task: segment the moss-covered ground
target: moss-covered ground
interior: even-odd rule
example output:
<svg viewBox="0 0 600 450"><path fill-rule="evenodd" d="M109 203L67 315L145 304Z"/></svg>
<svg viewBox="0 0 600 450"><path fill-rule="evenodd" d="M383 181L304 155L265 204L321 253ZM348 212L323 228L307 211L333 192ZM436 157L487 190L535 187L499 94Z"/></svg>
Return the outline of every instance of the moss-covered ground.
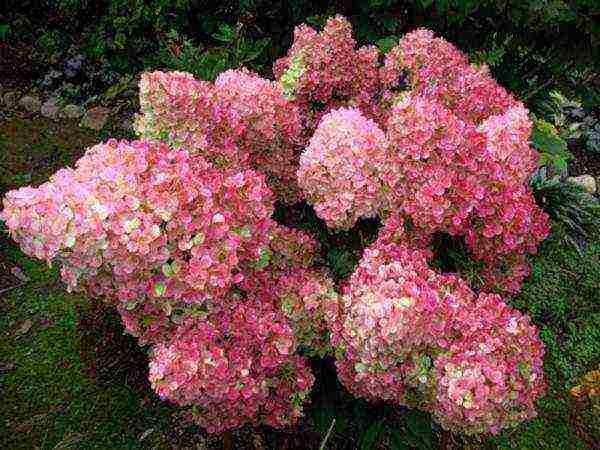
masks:
<svg viewBox="0 0 600 450"><path fill-rule="evenodd" d="M546 345L545 368L549 383L548 394L539 402L539 417L499 436L466 439L443 432L425 414L351 399L336 383L331 364L315 363L315 373L320 382L304 420L297 429L278 432L265 428L240 430L230 434L209 437L196 427L188 426L181 420L177 409L156 399L146 380L146 357L133 338L124 335L115 314L81 296L66 293L59 280L57 270L23 255L1 228L0 238L0 449L173 448L195 448L306 449L317 448L335 418L335 425L326 445L327 449L484 448L546 449L580 449L597 447L600 434L600 410L598 399L571 395L571 389L579 384L585 374L600 367L600 232L582 252L562 242L558 229L533 260L533 272L520 295L511 301L513 305L532 316ZM104 138L106 134L82 130L75 124L59 124L41 119L13 118L0 125L0 194L18 186L40 183L59 168L72 163L87 145ZM357 256L337 243L324 256L340 277L349 271Z"/></svg>

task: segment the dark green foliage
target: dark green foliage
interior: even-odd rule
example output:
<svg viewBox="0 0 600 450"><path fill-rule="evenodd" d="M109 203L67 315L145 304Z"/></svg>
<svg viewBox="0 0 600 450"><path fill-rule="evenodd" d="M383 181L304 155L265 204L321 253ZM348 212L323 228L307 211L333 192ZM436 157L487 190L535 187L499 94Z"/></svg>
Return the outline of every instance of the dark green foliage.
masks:
<svg viewBox="0 0 600 450"><path fill-rule="evenodd" d="M196 46L192 41L185 37L180 36L176 31L172 30L161 43L159 51L154 57L154 63L149 64L158 67L163 67L173 70L188 72L193 74L200 79L209 80L213 80L224 70L228 69L226 54L220 49L215 49L205 50L200 46Z"/></svg>
<svg viewBox="0 0 600 450"><path fill-rule="evenodd" d="M127 71L136 60L157 50L157 37L163 36L172 29L179 30L189 26L187 14L190 7L190 0L153 0L149 1L139 0L110 0L106 12L95 25L95 29L89 33L85 49L89 57L93 59L100 59L107 57L116 71L121 72Z"/></svg>
<svg viewBox="0 0 600 450"><path fill-rule="evenodd" d="M404 429L392 429L390 433L390 448L393 450L426 449L430 449L438 447L438 440L432 429L432 424L429 414L414 410L415 411L409 411L403 416Z"/></svg>
<svg viewBox="0 0 600 450"><path fill-rule="evenodd" d="M292 206L277 204L274 216L275 220L285 225L306 231L316 239L320 247L321 262L329 268L335 280L340 282L353 272L362 255L363 249L372 243L376 239L380 223L378 219L361 219L351 230L335 232L327 228L324 222L316 216L313 208L304 201Z"/></svg>
<svg viewBox="0 0 600 450"><path fill-rule="evenodd" d="M600 119L595 111L598 103L585 105L584 102L568 98L558 91L551 91L548 95L548 99L542 102L539 107L544 117L555 125L560 137L575 142L592 154L596 154L600 153ZM588 93L594 94L594 90L589 88Z"/></svg>
<svg viewBox="0 0 600 450"><path fill-rule="evenodd" d="M375 448L376 444L381 441L385 431L384 424L379 421L377 422L373 422L362 434L360 438L359 445L359 450L370 450Z"/></svg>
<svg viewBox="0 0 600 450"><path fill-rule="evenodd" d="M549 166L556 173L560 173L566 170L569 161L573 159L573 155L568 150L567 143L559 134L555 127L550 123L543 120L535 120L533 129L531 135L531 144L540 153L539 166Z"/></svg>
<svg viewBox="0 0 600 450"><path fill-rule="evenodd" d="M208 49L231 43L238 24L243 25L246 43L234 48L233 59L227 66L243 64L246 56L254 59L266 48L266 39L271 38L266 59L260 63L270 62L288 48L294 26L305 21L314 26L321 26L328 16L339 13L348 16L353 23L359 43L377 43L386 51L395 38L418 26L429 27L461 46L476 53L476 59L498 69L497 75L504 82L513 81L516 86L509 87L520 92L529 82L544 83L548 79L541 73L528 74L539 62L545 66L540 72L556 74L566 71L560 56L572 57L577 54L588 55L597 54L600 32L599 22L600 4L594 0L529 0L518 2L503 0L403 0L335 1L320 2L309 0L291 2L260 0L213 2L198 0L49 0L41 2L9 0L7 19L0 20L0 39L35 40L41 37L40 46L45 56L64 54L70 46L81 47L88 57L100 63L106 60L112 69L122 73L147 67L148 58L159 51L172 32L189 39L195 48ZM511 67L499 68L501 61L511 57Z"/></svg>
<svg viewBox="0 0 600 450"><path fill-rule="evenodd" d="M600 154L600 119L594 117L590 115L585 117L582 123L582 134L585 140L585 148L591 153Z"/></svg>
<svg viewBox="0 0 600 450"><path fill-rule="evenodd" d="M545 33L555 33L562 29L578 29L586 38L587 42L597 44L600 37L600 28L596 23L600 10L600 4L592 0L567 1L563 0L526 0L513 2L509 0L417 0L403 3L414 4L418 12L431 14L446 22L447 26L459 26L469 21L483 21L490 18L490 25L503 28L525 29Z"/></svg>
<svg viewBox="0 0 600 450"><path fill-rule="evenodd" d="M149 67L162 68L188 72L203 80L213 80L221 73L227 69L245 67L260 72L265 71L264 54L270 42L269 38L254 40L249 39L243 24L238 23L234 28L222 23L218 32L213 34L213 38L218 41L219 45L209 47L195 44L188 38L179 35L175 30L171 30L160 42L160 48L156 55L146 58L145 65Z"/></svg>
<svg viewBox="0 0 600 450"><path fill-rule="evenodd" d="M7 38L11 31L10 24L2 23L0 23L0 41L5 41Z"/></svg>
<svg viewBox="0 0 600 450"><path fill-rule="evenodd" d="M430 264L434 269L443 273L457 273L466 280L473 289L478 290L483 286L484 280L481 273L484 268L484 263L473 260L472 256L464 241L463 237L454 236L444 233L436 233L433 238L432 249L434 254L433 259Z"/></svg>
<svg viewBox="0 0 600 450"><path fill-rule="evenodd" d="M536 202L565 233L563 237L566 241L579 248L591 237L598 232L598 225L600 221L600 203L597 198L589 194L580 186L567 182L561 181L558 176L550 178L546 176L546 171L543 167L532 179L531 184Z"/></svg>

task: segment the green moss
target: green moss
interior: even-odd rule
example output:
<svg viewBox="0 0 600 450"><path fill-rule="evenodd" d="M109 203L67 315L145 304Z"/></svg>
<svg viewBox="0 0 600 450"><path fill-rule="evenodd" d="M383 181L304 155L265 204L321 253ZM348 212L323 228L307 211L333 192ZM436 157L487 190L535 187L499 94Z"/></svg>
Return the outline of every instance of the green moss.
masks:
<svg viewBox="0 0 600 450"><path fill-rule="evenodd" d="M0 149L3 156L0 160L0 192L30 184L38 185L45 181L59 169L72 164L79 157L83 154L85 148L97 142L97 135L78 128L74 123L57 123L45 118L37 118L29 120L14 117L0 124Z"/></svg>
<svg viewBox="0 0 600 450"><path fill-rule="evenodd" d="M60 169L74 164L84 153L87 148L110 138L118 138L134 139L133 133L123 129L111 118L100 132L80 127L77 120L62 120L58 122L42 117L27 119L12 116L10 119L0 123L0 179L0 193L12 189L31 184L36 186L48 180L50 176Z"/></svg>
<svg viewBox="0 0 600 450"><path fill-rule="evenodd" d="M58 270L30 260L2 238L3 263L9 266L18 265L29 278L25 286L10 290L0 297L0 327L3 337L0 341L0 361L6 373L0 374L0 390L2 394L2 405L0 409L0 448L53 448L61 443L69 448L139 448L138 438L145 430L160 424L164 429L168 407L155 400L143 407L141 394L121 379L100 381L88 375L81 357L80 333L76 307L86 307L88 301L78 296L66 294L58 282ZM24 321L31 321L31 328L21 328Z"/></svg>

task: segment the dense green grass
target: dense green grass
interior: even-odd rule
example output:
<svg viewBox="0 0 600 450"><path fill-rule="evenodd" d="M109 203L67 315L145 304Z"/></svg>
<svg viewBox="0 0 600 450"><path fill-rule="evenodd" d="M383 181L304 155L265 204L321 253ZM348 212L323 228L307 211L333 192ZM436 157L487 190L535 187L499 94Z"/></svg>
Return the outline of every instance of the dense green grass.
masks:
<svg viewBox="0 0 600 450"><path fill-rule="evenodd" d="M67 294L60 283L57 270L23 255L0 227L0 399L0 448L208 448L314 448L321 440L335 417L336 424L326 446L331 449L354 448L483 448L556 449L591 448L600 432L600 421L589 403L572 399L569 392L585 373L598 368L600 354L600 235L581 252L565 243L558 229L533 260L533 272L520 295L511 301L514 306L530 314L539 328L547 349L545 367L549 385L548 394L539 402L539 417L499 436L482 439L467 439L445 433L424 414L352 399L336 382L331 366L316 364L317 386L305 419L298 430L279 432L265 428L240 430L227 438L219 436L209 438L198 428L184 425L177 409L158 400L145 381L145 355L132 338L124 335L116 316L79 296ZM49 132L51 125L46 122L20 120L11 128L0 128L5 137L0 143L0 154L10 154L15 165L4 167L3 189L41 181L61 166L68 164L79 154L77 147L88 140L103 138L99 135L84 135L78 130ZM373 239L376 223L361 224L356 233L332 234L319 225L309 210L292 213L280 210L278 219L295 226L303 224L318 237L324 246L323 259L340 279L351 271L360 255L360 248ZM21 281L10 273L15 266L22 270L28 281ZM36 161L45 162L43 172L27 172Z"/></svg>

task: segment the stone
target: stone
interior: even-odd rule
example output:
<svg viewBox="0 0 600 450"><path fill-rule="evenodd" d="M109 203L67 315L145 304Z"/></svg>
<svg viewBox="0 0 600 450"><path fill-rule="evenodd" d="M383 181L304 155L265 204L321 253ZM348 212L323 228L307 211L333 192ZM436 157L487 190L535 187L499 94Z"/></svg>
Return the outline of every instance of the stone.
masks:
<svg viewBox="0 0 600 450"><path fill-rule="evenodd" d="M41 108L41 114L45 117L52 119L56 119L58 117L59 107L55 98L51 98L44 102L44 103Z"/></svg>
<svg viewBox="0 0 600 450"><path fill-rule="evenodd" d="M32 320L30 319L26 319L28 320L23 321L17 329L16 328L15 334L18 335L23 335L27 333L31 328L33 324Z"/></svg>
<svg viewBox="0 0 600 450"><path fill-rule="evenodd" d="M594 177L590 175L582 175L575 177L569 177L566 181L576 185L581 186L584 190L590 194L595 194L597 191L597 186L596 181Z"/></svg>
<svg viewBox="0 0 600 450"><path fill-rule="evenodd" d="M53 85L55 81L61 78L63 74L60 72L56 70L52 70L46 74L42 82L42 86L47 88Z"/></svg>
<svg viewBox="0 0 600 450"><path fill-rule="evenodd" d="M63 108L62 113L62 114L65 118L74 119L80 118L84 113L83 109L77 105L73 104L68 104Z"/></svg>
<svg viewBox="0 0 600 450"><path fill-rule="evenodd" d="M41 102L39 98L35 96L23 96L19 101L19 106L29 112L34 113L38 112L41 107Z"/></svg>
<svg viewBox="0 0 600 450"><path fill-rule="evenodd" d="M81 69L85 60L85 58L82 54L78 54L67 60L65 64L68 70L69 70L75 73Z"/></svg>
<svg viewBox="0 0 600 450"><path fill-rule="evenodd" d="M80 124L85 127L90 128L94 130L99 131L103 128L108 118L110 111L108 108L99 106L89 109L85 114Z"/></svg>

